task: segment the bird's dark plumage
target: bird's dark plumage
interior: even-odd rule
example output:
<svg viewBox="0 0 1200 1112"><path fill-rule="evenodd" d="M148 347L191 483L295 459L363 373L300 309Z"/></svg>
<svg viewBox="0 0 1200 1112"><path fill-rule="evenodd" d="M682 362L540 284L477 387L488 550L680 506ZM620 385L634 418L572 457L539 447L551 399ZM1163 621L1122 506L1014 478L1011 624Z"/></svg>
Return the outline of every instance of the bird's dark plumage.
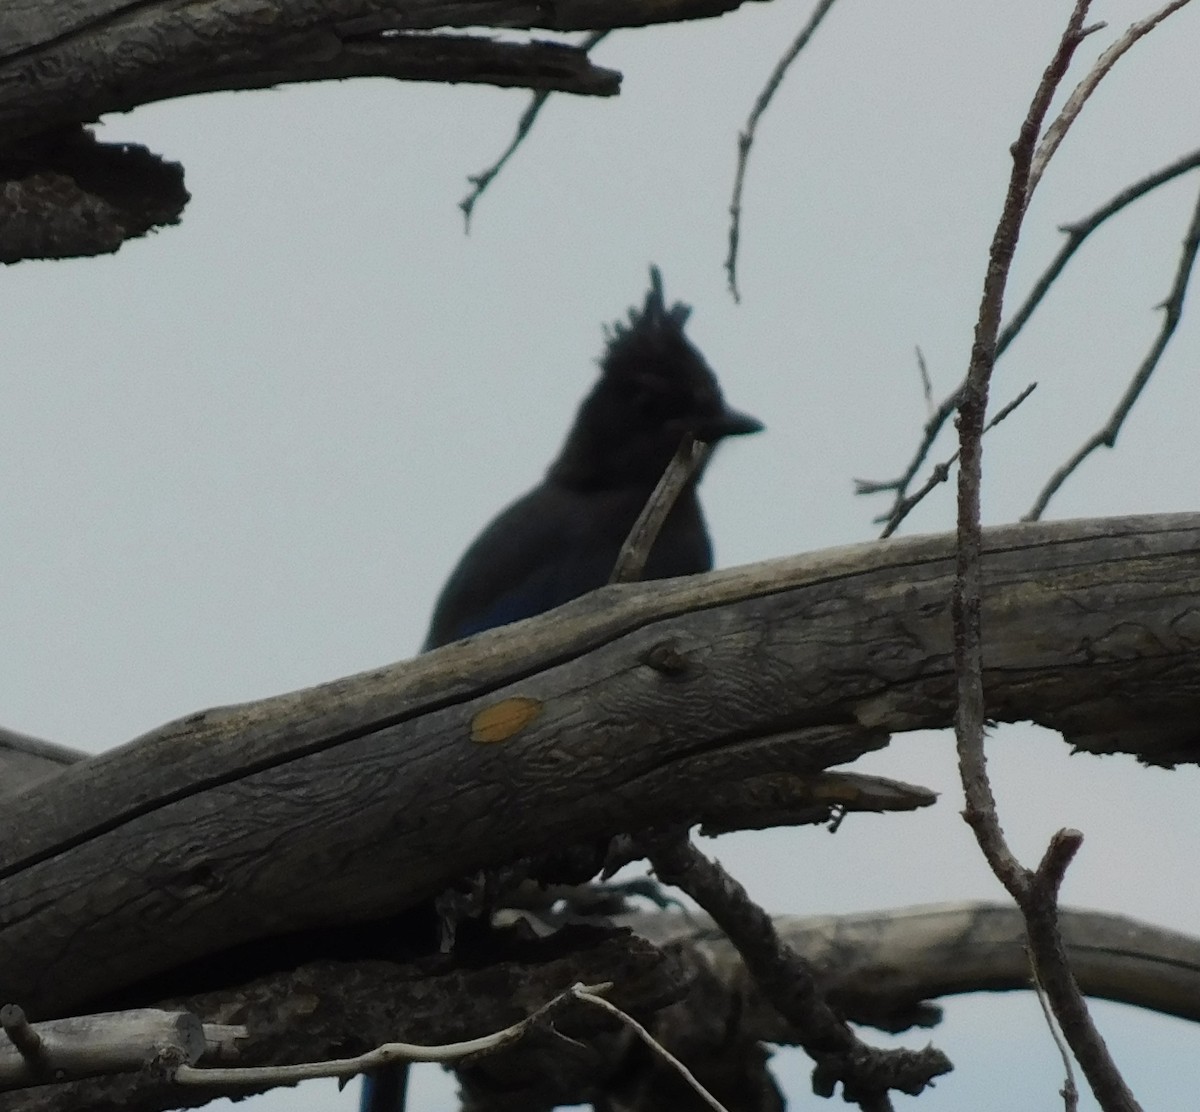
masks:
<svg viewBox="0 0 1200 1112"><path fill-rule="evenodd" d="M684 304L665 305L659 272L651 269L651 287L643 307L610 329L599 378L582 404L561 451L541 484L504 510L469 547L440 594L424 648L429 648L551 609L607 583L623 541L686 433L709 442L762 429L759 421L728 408L708 363L683 333L690 310ZM701 572L712 567L712 552L694 481L678 500L650 554L644 578L655 579Z"/></svg>
<svg viewBox="0 0 1200 1112"><path fill-rule="evenodd" d="M761 423L726 406L713 372L683 332L690 310L684 304L665 305L659 271L651 268L651 287L643 307L610 329L599 378L583 402L561 450L542 483L500 513L464 553L438 599L424 648L429 650L471 634L537 615L608 583L621 546L685 435L709 442L762 429ZM647 560L643 578L652 579L698 573L712 568L712 549L696 491L697 475L673 507ZM404 1067L391 1067L365 1079L359 1112L402 1112Z"/></svg>

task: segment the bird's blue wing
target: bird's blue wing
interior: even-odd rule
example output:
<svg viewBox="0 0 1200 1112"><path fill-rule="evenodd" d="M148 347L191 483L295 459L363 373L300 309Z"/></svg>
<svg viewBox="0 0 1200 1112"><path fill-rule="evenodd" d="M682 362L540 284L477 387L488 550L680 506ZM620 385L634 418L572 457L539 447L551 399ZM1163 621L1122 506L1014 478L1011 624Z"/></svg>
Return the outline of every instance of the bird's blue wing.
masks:
<svg viewBox="0 0 1200 1112"><path fill-rule="evenodd" d="M466 551L444 588L436 606L425 648L429 649L469 635L540 614L606 583L620 546L638 510L629 511L602 496L590 497L543 484L503 511Z"/></svg>

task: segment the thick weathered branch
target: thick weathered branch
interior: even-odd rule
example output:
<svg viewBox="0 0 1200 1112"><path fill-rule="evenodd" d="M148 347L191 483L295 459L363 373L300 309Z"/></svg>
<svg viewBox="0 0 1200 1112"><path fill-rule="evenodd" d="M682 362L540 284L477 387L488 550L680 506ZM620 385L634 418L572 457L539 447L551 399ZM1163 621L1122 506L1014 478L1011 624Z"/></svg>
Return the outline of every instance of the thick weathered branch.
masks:
<svg viewBox="0 0 1200 1112"><path fill-rule="evenodd" d="M612 586L557 611L383 669L257 703L198 713L58 775L9 801L0 842L0 997L23 1004L35 1019L67 1010L151 974L255 938L386 916L424 901L461 876L547 849L665 823L703 821L714 790L774 773L807 774L884 744L889 732L948 724L954 697L948 589L954 573L953 539L942 535L876 543L665 583ZM1157 762L1200 761L1200 514L1007 526L984 533L985 712L998 720L1032 720L1063 731L1069 743L1098 752L1126 751Z"/></svg>
<svg viewBox="0 0 1200 1112"><path fill-rule="evenodd" d="M170 1002L212 1024L244 1026L247 1035L236 1042L237 1054L219 1053L214 1062L232 1067L282 1065L359 1054L388 1041L445 1042L474 1038L521 1020L573 984L613 978L612 1000L621 1007L650 1013L680 997L686 987L686 969L653 946L620 930L578 927L536 944L508 932L491 940L487 953L462 962L435 953L418 960L319 961L263 976L229 989L195 994ZM169 1067L117 1076L0 1094L0 1112L73 1112L78 1109L147 1112L155 1109L200 1107L221 1095L246 1095L270 1088L269 1081L233 1086L176 1085ZM486 1058L479 1068L484 1075L507 1069L546 1092L577 1097L581 1084L579 1054L563 1053L575 1041L610 1028L608 1021L581 1007L556 1018L554 1028L510 1051ZM593 1067L603 1052L590 1049L586 1057Z"/></svg>
<svg viewBox="0 0 1200 1112"><path fill-rule="evenodd" d="M615 977L614 1000L649 1017L654 1032L718 1087L722 1072L746 1070L745 1054L759 1040L791 1045L796 1035L757 990L730 941L702 914L635 912L614 919L665 950L671 961L629 938L597 931L591 942L578 938L573 951L519 962L500 956L489 969L456 969L445 959L403 965L388 961L322 962L177 1002L208 1021L246 1026L237 1057L220 1056L228 1064L281 1064L357 1052L383 1040L405 1037L429 1040L467 1038L520 1017L580 977ZM895 1031L936 1024L941 1012L929 1001L960 992L1019 990L1030 987L1022 918L1015 907L968 903L896 909L844 916L775 918L777 930L819 971L822 990L839 1011L855 1021ZM1191 1020L1200 1020L1200 941L1118 916L1064 908L1060 919L1072 965L1087 993ZM596 1087L643 1085L653 1064L636 1059L628 1040L589 1041L588 1050L550 1038L528 1056L484 1059L463 1078L478 1088L494 1083L548 1084L564 1103L582 1103ZM86 1083L87 1107L130 1112L203 1103L216 1092L184 1093L170 1082L169 1073L142 1073ZM0 1112L69 1112L80 1107L86 1091L78 1085L48 1086L0 1097ZM664 1104L644 1101L633 1107L660 1107Z"/></svg>
<svg viewBox="0 0 1200 1112"><path fill-rule="evenodd" d="M968 902L817 917L778 916L773 920L780 935L819 971L821 990L836 1009L851 1020L892 1031L936 1024L940 1012L926 1002L961 993L1030 989L1031 979L1022 914L1015 906ZM1065 907L1060 913L1063 938L1080 985L1089 996L1116 1001L1193 1021L1200 1021L1200 940L1124 917ZM795 1039L781 1015L765 1001L747 975L736 948L705 915L635 913L614 918L660 946L675 944L699 947L706 963L739 998L730 1009L739 1011L758 1039L787 1044Z"/></svg>
<svg viewBox="0 0 1200 1112"><path fill-rule="evenodd" d="M168 1053L180 1061L194 1064L203 1054L218 1055L231 1052L236 1040L247 1035L242 1027L204 1024L191 1012L144 1009L72 1017L29 1026L41 1045L39 1049L50 1079L77 1079L112 1073L136 1072ZM44 1084L49 1078L40 1075L37 1065L15 1047L0 1040L0 1087L5 1090Z"/></svg>
<svg viewBox="0 0 1200 1112"><path fill-rule="evenodd" d="M591 64L586 49L556 42L495 40L477 33L477 28L597 31L714 16L737 8L743 0L317 0L229 0L181 5L162 0L6 0L0 10L0 261L94 254L116 250L124 240L176 221L188 198L180 167L140 149L95 143L80 127L108 114L163 100L218 90L257 89L292 83L366 76L444 83L468 82L606 96L619 92L620 73ZM119 164L119 188L106 181L98 190L90 169L96 161Z"/></svg>

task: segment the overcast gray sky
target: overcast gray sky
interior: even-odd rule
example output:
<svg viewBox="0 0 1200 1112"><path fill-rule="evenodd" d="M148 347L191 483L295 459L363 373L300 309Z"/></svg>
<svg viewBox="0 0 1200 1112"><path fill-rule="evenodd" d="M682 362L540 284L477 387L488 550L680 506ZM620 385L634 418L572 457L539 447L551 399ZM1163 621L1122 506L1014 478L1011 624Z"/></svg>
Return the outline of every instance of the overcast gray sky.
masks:
<svg viewBox="0 0 1200 1112"><path fill-rule="evenodd" d="M435 593L463 546L498 507L539 479L593 374L602 327L643 298L651 260L662 266L668 295L694 304L690 333L720 375L730 402L766 420L768 432L723 447L704 484L719 561L726 566L871 538L882 503L853 497L851 477L888 478L903 467L925 414L913 353L921 345L940 396L965 370L985 259L1008 170L1008 147L1069 10L1068 0L842 2L791 73L761 128L745 195L740 307L727 296L722 268L735 138L761 83L809 5L773 0L706 23L613 34L596 57L626 74L619 99L553 98L527 144L481 202L468 238L455 203L508 140L526 93L364 81L192 98L105 120L103 137L136 141L185 164L193 197L181 224L102 259L19 265L0 273L8 370L0 410L0 569L0 723L97 752L198 708L264 697L402 658L418 648ZM1023 514L1047 473L1105 418L1154 334L1200 179L1195 174L1140 202L1095 236L998 369L993 398L1001 404L1036 379L1038 392L987 440L985 518L996 524ZM1087 842L1066 883L1065 900L1199 933L1197 770L1140 770L1132 760L1071 757L1056 735L1013 726L990 746L1006 830L1028 859L1060 825L1081 827ZM860 766L941 790L942 803L922 815L848 820L836 837L809 829L725 838L715 851L772 910L821 913L1000 895L962 821L951 738L907 734ZM1027 220L1011 290L1019 297L1059 245L1058 225L1087 214L1124 185L1197 145L1199 6L1193 4L1135 49L1103 85L1045 177ZM1115 450L1092 458L1052 504L1050 517L1196 509L1200 307L1195 302ZM1061 1070L1034 1000L1026 995L953 1000L935 1038L958 1069L907 1109L1054 1109ZM1101 1026L1146 1109L1179 1110L1200 1090L1200 1032L1182 1023L1100 1004ZM352 1107L357 1093L315 1083L251 1103L258 1111ZM953 489L941 487L908 523L907 531L941 531L952 523ZM420 1074L413 1112L453 1106L448 1083L432 1069ZM1150 0L1109 0L1092 11L1119 29L1152 7ZM787 1054L783 1071L795 1107L815 1107L801 1059ZM1091 58L1112 38L1107 31L1084 44Z"/></svg>

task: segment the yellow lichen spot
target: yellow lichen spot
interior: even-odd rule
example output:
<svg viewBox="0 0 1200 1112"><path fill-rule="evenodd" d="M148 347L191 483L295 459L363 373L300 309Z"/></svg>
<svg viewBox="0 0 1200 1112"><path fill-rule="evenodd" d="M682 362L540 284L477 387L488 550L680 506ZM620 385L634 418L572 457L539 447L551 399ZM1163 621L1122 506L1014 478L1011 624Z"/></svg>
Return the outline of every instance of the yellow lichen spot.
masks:
<svg viewBox="0 0 1200 1112"><path fill-rule="evenodd" d="M506 741L520 732L540 715L543 703L539 700L527 697L511 697L479 711L474 717L471 724L471 737L474 742L488 744Z"/></svg>

